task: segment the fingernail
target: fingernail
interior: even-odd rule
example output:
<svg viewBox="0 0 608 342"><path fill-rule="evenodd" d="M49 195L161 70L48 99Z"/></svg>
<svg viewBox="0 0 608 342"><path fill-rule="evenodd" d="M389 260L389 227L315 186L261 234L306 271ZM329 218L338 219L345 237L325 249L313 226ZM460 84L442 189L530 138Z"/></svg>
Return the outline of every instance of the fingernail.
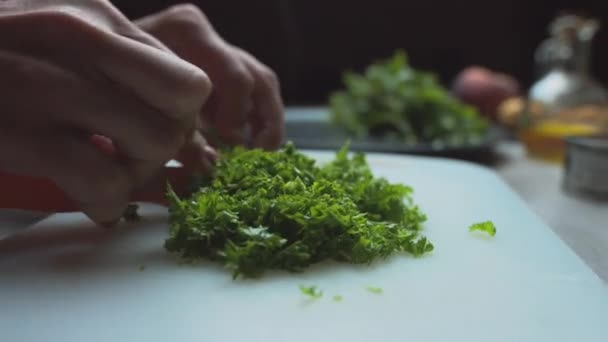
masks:
<svg viewBox="0 0 608 342"><path fill-rule="evenodd" d="M108 156L112 157L116 155L116 148L112 140L109 138L105 136L96 134L93 134L90 138L91 143L92 143L103 153Z"/></svg>

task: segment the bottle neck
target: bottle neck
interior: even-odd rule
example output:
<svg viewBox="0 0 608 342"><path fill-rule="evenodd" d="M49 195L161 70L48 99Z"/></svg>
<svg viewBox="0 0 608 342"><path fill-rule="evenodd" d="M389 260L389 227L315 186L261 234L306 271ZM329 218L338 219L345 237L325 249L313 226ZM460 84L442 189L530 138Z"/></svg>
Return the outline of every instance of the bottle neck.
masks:
<svg viewBox="0 0 608 342"><path fill-rule="evenodd" d="M591 40L577 40L573 45L574 54L573 54L571 63L572 65L572 71L586 75L589 74L590 65L591 49Z"/></svg>

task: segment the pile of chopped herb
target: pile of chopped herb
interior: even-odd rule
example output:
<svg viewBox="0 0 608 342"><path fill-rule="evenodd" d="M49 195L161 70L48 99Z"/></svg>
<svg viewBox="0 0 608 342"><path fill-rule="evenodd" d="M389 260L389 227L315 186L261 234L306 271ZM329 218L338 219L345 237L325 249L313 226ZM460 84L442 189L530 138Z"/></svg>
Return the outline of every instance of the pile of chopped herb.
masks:
<svg viewBox="0 0 608 342"><path fill-rule="evenodd" d="M343 75L344 90L336 92L330 96L330 111L333 122L357 138L377 137L399 141L408 144L416 144L423 143L435 146L479 144L487 134L488 123L474 108L463 103L454 97L438 82L433 74L415 69L408 65L405 53L398 50L391 59L371 64L362 75L349 71Z"/></svg>
<svg viewBox="0 0 608 342"><path fill-rule="evenodd" d="M305 286L301 285L300 288L301 293L306 296L312 299L318 299L322 297L323 295L323 291L319 290L316 286Z"/></svg>
<svg viewBox="0 0 608 342"><path fill-rule="evenodd" d="M170 238L164 243L167 250L177 253L186 260L207 259L221 263L233 271L234 276L255 277L270 269L300 271L312 264L329 259L358 264L366 264L402 251L417 256L432 251L433 245L418 233L426 217L412 201L412 188L399 184L391 184L387 180L373 176L363 154L355 154L349 158L347 145L340 150L333 161L323 166L317 166L314 160L297 151L291 143L281 150L274 152L236 148L222 154L211 179L201 180L191 197L181 199L169 188Z"/></svg>

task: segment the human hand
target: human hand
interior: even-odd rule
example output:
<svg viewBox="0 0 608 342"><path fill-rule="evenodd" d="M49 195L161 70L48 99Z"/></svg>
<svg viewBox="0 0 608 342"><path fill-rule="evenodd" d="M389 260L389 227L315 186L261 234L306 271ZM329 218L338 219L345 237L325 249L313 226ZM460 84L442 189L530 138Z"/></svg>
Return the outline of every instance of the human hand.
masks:
<svg viewBox="0 0 608 342"><path fill-rule="evenodd" d="M205 70L213 84L213 90L209 100L204 107L202 113L203 125L216 131L223 142L231 144L241 144L270 149L276 149L283 140L284 134L283 103L281 99L279 82L274 72L246 52L229 44L218 35L204 14L195 5L177 5L159 13L141 19L134 22L140 27L160 40L179 56Z"/></svg>
<svg viewBox="0 0 608 342"><path fill-rule="evenodd" d="M51 179L65 191L93 221L104 224L111 223L120 218L134 190L153 179L167 161L175 157L180 149L186 156L200 156L201 163L212 151L196 132L198 116L211 91L210 80L201 69L173 55L163 44L134 25L106 0L47 0L15 1L0 1L0 105L0 170ZM104 145L117 153L102 153Z"/></svg>

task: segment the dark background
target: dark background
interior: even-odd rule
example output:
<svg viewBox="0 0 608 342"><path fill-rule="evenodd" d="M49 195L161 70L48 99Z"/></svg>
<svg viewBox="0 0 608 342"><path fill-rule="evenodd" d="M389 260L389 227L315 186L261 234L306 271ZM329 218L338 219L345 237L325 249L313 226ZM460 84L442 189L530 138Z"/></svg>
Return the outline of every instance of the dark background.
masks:
<svg viewBox="0 0 608 342"><path fill-rule="evenodd" d="M456 1L422 0L413 1L401 0L340 1L300 0L193 0L208 16L217 30L226 40L247 50L276 71L282 82L282 90L287 104L316 104L325 102L330 91L340 88L340 74L345 69L362 70L369 62L389 56L397 48L405 48L414 67L435 71L447 85L464 66L478 64L513 75L527 87L534 79L533 52L538 45L547 35L547 26L555 15L564 11L587 14L599 19L604 24L594 41L592 71L604 84L608 84L608 1L581 1L467 0ZM156 0L137 1L119 0L113 2L131 18L136 18L180 2Z"/></svg>

